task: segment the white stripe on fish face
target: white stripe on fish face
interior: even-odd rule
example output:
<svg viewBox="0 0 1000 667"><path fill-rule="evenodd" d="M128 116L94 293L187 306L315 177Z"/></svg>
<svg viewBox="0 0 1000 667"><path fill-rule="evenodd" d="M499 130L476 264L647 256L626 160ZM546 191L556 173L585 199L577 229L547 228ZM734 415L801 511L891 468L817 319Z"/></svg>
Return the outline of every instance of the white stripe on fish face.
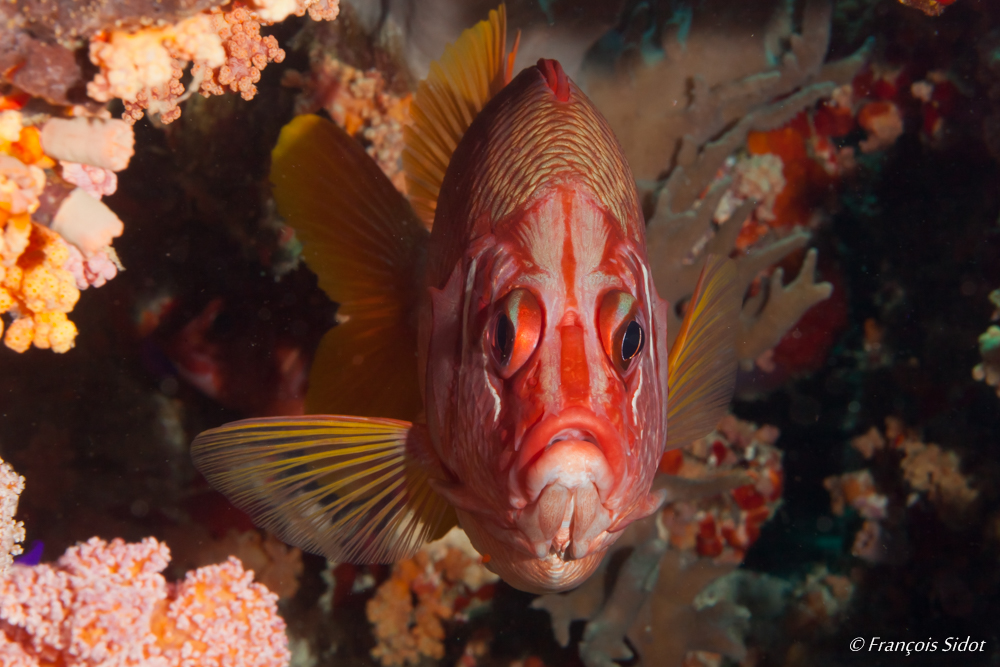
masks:
<svg viewBox="0 0 1000 667"><path fill-rule="evenodd" d="M623 289L634 293L631 277L618 276L608 264L611 223L589 196L576 190L566 188L555 191L527 212L516 232L519 255L528 274L521 277L521 284L535 287L545 305L546 319L545 344L541 353L540 379L545 403L555 408L567 399L556 388L561 386L560 369L563 363L560 328L580 324L585 332L586 365L589 371L587 389L591 397L604 397L610 388L612 380L596 325L601 296L609 289Z"/></svg>
<svg viewBox="0 0 1000 667"><path fill-rule="evenodd" d="M471 350L472 341L469 336L470 314L471 305L474 295L478 257L473 257L466 276L462 318L463 325L461 359L472 359ZM481 363L484 383L488 389L493 402L493 423L495 424L499 419L501 411L501 399L490 377L488 370L489 359L488 355L483 355Z"/></svg>

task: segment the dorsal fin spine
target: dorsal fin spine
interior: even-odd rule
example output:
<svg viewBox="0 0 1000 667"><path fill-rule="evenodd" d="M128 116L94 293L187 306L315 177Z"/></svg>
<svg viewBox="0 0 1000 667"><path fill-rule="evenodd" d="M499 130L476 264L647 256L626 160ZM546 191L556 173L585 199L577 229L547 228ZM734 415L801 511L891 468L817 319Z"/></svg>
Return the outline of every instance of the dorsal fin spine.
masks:
<svg viewBox="0 0 1000 667"><path fill-rule="evenodd" d="M498 10L491 11L488 19L465 31L454 44L449 45L440 59L431 65L428 77L420 83L411 105L412 124L405 128L403 162L410 201L422 221L429 227L433 224L440 187L452 155L462 137L482 109L511 79L515 52L506 53L506 12L502 4Z"/></svg>

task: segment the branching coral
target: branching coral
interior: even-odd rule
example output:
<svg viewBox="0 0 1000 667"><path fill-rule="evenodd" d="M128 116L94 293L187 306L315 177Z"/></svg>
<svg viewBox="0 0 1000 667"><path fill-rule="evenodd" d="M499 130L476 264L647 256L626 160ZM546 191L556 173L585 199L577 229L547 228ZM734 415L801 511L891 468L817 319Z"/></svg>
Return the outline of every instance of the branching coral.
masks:
<svg viewBox="0 0 1000 667"><path fill-rule="evenodd" d="M371 654L385 667L416 665L425 657L439 659L443 658L445 633L442 621L453 618L462 599L466 601L484 586L496 580L496 576L488 572L463 532L454 528L444 539L428 545L414 557L396 564L389 579L381 584L366 608L377 642Z"/></svg>
<svg viewBox="0 0 1000 667"><path fill-rule="evenodd" d="M647 221L647 246L658 293L673 305L683 304L692 292L702 264L697 259L707 253L729 255L735 250L744 222L761 203L748 195L768 198L782 188L771 158L771 177L759 173L749 183L743 168L734 176L725 174L727 160L746 144L749 134L778 129L820 100L830 97L838 87L849 83L868 55L865 49L842 61L823 63L829 38L830 4L814 0L805 4L801 33L776 34L790 21L774 20L763 42L727 35L727 56L740 62L728 63L728 69L713 55L711 69L704 64L710 56L703 54L720 36L707 27L700 38L692 31L684 45L671 36L662 45L666 57L652 65L635 67L625 76L604 77L591 73L587 89L614 127L642 189L657 193L655 212ZM751 365L776 343L807 309L831 295L832 285L814 282L815 257L810 255L797 280L784 289L780 274L748 301L735 340L742 364ZM800 229L785 229L776 239L772 234L736 257L746 290L763 271L807 243L810 235ZM766 45L786 38L790 47L767 68ZM678 332L680 312L672 308L667 331ZM727 220L720 226L715 223L721 204ZM746 70L758 62L764 71ZM668 175L659 184L650 184L664 174ZM757 193L749 186L757 181Z"/></svg>
<svg viewBox="0 0 1000 667"><path fill-rule="evenodd" d="M283 667L289 660L283 622L276 612L276 597L259 584L252 583L253 574L244 570L237 559L191 572L181 583L168 584L160 573L169 562L169 549L151 537L132 545L116 539L110 543L94 538L69 549L54 565L16 566L0 582L0 656L6 664L35 667L47 664L78 665L116 664L129 665L241 665L265 667Z"/></svg>
<svg viewBox="0 0 1000 667"><path fill-rule="evenodd" d="M746 611L726 603L698 610L693 604L695 598L708 584L731 571L734 566L700 559L693 553L668 549L668 530L657 520L656 515L630 526L616 544L616 551L623 548L632 550L611 581L610 593L606 594L607 558L599 571L579 588L567 594L542 596L533 605L546 610L553 616L553 628L559 643L568 644L570 623L579 618L589 619L579 648L581 657L588 667L610 667L618 660L632 658L633 652L625 642L625 636L637 648L644 665L680 665L689 650L707 649L741 659L745 654L740 638L740 629L746 619Z"/></svg>
<svg viewBox="0 0 1000 667"><path fill-rule="evenodd" d="M829 282L816 283L814 278L817 252L813 249L808 252L797 277L787 285L783 284L784 272L782 268L775 269L770 278L767 290L762 290L745 302L741 318L741 330L736 343L739 358L744 365L750 365L754 361L763 366L759 358L778 343L785 332L792 328L811 307L829 298L834 288Z"/></svg>
<svg viewBox="0 0 1000 667"><path fill-rule="evenodd" d="M24 528L23 523L14 519L17 510L18 498L24 487L24 478L17 474L10 465L0 459L0 577L3 577L11 566L13 556L19 555L22 551L20 544L24 539Z"/></svg>

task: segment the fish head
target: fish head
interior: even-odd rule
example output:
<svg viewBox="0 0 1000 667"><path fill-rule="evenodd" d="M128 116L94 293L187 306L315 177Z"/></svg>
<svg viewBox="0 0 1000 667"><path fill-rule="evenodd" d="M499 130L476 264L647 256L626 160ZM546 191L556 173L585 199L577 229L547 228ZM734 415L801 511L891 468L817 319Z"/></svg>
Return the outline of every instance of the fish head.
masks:
<svg viewBox="0 0 1000 667"><path fill-rule="evenodd" d="M456 506L461 524L480 553L489 554L488 566L514 586L535 592L566 590L589 576L625 525L656 510L661 498L650 491L666 436L666 304L656 295L645 254L642 220L631 175L606 122L559 69L553 84L542 65L521 73L474 122L472 146L464 152L461 144L454 158L479 168L458 170L459 189L446 177L436 225L443 215L464 215L472 232L444 287L434 292L427 369L428 415L438 452L452 479L437 483L437 489ZM484 171L493 178L474 181Z"/></svg>

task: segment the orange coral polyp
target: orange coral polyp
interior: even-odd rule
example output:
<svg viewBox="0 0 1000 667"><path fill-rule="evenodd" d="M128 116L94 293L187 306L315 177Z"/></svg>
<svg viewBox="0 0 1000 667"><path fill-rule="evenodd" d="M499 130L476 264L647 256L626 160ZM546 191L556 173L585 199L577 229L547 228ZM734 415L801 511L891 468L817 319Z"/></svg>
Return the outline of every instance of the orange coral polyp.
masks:
<svg viewBox="0 0 1000 667"><path fill-rule="evenodd" d="M58 353L66 352L73 347L77 331L76 327L65 315L73 309L80 296L74 276L63 268L69 257L69 250L65 243L57 234L46 228L31 222L27 213L10 217L5 227L4 238L21 238L22 233L27 235L26 242L15 257L9 258L11 265L4 268L0 298L0 313L16 310L17 317L6 329L4 344L10 349L20 353L25 351L33 344L42 349L51 349Z"/></svg>
<svg viewBox="0 0 1000 667"><path fill-rule="evenodd" d="M37 127L27 126L22 129L18 140L10 145L10 154L27 165L36 165L43 168L49 168L54 166L54 162L44 154L41 144L40 133Z"/></svg>

